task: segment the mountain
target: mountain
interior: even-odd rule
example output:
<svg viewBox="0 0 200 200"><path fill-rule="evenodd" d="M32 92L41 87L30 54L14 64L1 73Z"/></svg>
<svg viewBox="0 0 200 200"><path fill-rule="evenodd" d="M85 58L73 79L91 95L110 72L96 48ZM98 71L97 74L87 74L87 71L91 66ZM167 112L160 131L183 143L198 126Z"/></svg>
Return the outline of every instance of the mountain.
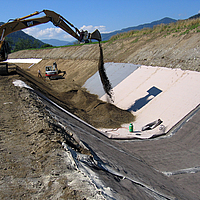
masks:
<svg viewBox="0 0 200 200"><path fill-rule="evenodd" d="M32 36L31 36L20 30L21 31L17 31L12 33L5 37L10 41L11 41L12 44L9 44L13 47L14 47L16 43L17 43L19 39L28 40L30 40L32 43L37 42L38 46L39 47L40 47L45 44L44 42L40 41L41 40L35 38ZM0 22L0 26L4 24L4 22Z"/></svg>
<svg viewBox="0 0 200 200"><path fill-rule="evenodd" d="M123 29L108 33L102 34L101 33L102 39L103 41L108 40L114 35L119 34L125 32L127 32L131 30L140 30L144 28L152 28L156 25L163 24L168 24L174 22L178 21L177 20L170 18L166 17L160 20L154 21L150 23L147 23L140 25L132 27L125 28Z"/></svg>
<svg viewBox="0 0 200 200"><path fill-rule="evenodd" d="M195 19L200 17L200 13L198 14L197 14L189 18L190 19Z"/></svg>
<svg viewBox="0 0 200 200"><path fill-rule="evenodd" d="M101 34L102 38L102 41L104 41L108 40L114 35L126 32L133 30L140 30L144 28L152 28L157 25L162 24L167 24L172 23L177 21L177 20L167 17L163 18L163 19L151 22L152 23L147 23L136 26L126 28L108 33L103 33ZM54 39L45 39L41 41L41 40L36 39L33 37L27 34L22 31L19 31L12 33L6 37L11 38L15 44L17 42L19 38L26 39L30 39L33 41L35 40L39 42L40 46L41 46L45 44L49 44L53 46L58 46L73 45L74 42L71 42ZM192 19L200 17L200 13L198 14L193 16L188 19ZM0 22L0 25L5 24L2 22Z"/></svg>
<svg viewBox="0 0 200 200"><path fill-rule="evenodd" d="M43 39L42 42L49 44L53 46L60 46L73 45L73 42L64 41L55 39Z"/></svg>
<svg viewBox="0 0 200 200"><path fill-rule="evenodd" d="M32 42L36 41L40 44L38 45L41 46L45 44L45 43L37 39L32 36L29 35L22 31L16 31L18 32L14 32L8 35L7 38L11 38L14 43L15 43L17 42L19 38L26 40L27 39L31 40Z"/></svg>

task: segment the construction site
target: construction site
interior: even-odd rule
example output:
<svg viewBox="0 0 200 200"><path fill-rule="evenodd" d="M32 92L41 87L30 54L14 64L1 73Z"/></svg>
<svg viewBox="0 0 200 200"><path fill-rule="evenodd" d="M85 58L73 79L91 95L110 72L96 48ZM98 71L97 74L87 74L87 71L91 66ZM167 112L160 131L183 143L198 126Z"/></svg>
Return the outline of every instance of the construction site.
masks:
<svg viewBox="0 0 200 200"><path fill-rule="evenodd" d="M7 199L199 199L200 169L200 105L200 42L199 25L195 29L186 34L174 33L168 34L155 30L140 36L122 37L102 43L98 30L92 33L89 37L98 41L97 43L87 43L75 46L18 51L10 54L1 64L0 89L1 93L0 140L1 159L0 172L0 199Z"/></svg>

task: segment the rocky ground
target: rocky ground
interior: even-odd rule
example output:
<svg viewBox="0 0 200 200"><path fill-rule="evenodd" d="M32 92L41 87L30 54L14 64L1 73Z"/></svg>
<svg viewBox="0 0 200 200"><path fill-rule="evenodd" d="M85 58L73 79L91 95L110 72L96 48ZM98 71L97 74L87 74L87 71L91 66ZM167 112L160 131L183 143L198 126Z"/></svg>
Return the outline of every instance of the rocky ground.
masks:
<svg viewBox="0 0 200 200"><path fill-rule="evenodd" d="M78 142L72 138L72 134L61 127L58 124L45 109L45 105L41 101L39 97L33 92L25 88L15 87L12 82L15 80L21 78L17 75L12 75L8 76L0 77L0 107L1 111L0 120L0 190L0 198L3 199L104 199L100 192L86 175L79 171L72 157L70 152L65 150L62 144L63 142L79 152L89 155L91 153L86 149L82 148Z"/></svg>

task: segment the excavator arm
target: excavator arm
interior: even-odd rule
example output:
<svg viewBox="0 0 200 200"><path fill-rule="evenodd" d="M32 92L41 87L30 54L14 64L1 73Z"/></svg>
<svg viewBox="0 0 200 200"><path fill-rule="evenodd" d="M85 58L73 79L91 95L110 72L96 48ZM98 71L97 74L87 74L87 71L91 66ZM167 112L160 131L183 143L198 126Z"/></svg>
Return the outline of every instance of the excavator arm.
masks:
<svg viewBox="0 0 200 200"><path fill-rule="evenodd" d="M38 25L43 24L48 22L52 22L55 26L59 27L68 33L75 38L80 41L82 39L80 31L72 24L63 17L53 11L47 10L43 10L43 11L34 13L21 18L16 19L11 22L6 23L1 26L0 27L0 61L3 61L7 59L7 53L8 55L7 49L8 49L6 44L4 40L5 40L5 37L11 33L28 28ZM99 31L95 30L94 32L90 34L89 32L88 37L88 39L94 39L99 41L100 43L101 39L101 35ZM43 12L44 14L45 12L45 16L37 18L27 19L29 18L36 15L37 15Z"/></svg>

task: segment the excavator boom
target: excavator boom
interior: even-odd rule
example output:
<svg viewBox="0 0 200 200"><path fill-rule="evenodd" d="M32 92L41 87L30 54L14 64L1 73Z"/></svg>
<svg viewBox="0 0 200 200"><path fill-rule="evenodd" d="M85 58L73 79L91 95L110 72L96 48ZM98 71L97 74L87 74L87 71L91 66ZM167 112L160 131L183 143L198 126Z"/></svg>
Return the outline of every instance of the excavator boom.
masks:
<svg viewBox="0 0 200 200"><path fill-rule="evenodd" d="M38 25L46 23L50 21L56 26L59 27L69 34L75 38L80 41L81 35L80 31L72 24L63 17L53 11L48 10L44 10L40 12L35 12L32 14L19 18L16 19L11 22L6 23L1 26L0 27L0 61L3 61L7 59L7 48L4 41L6 36L14 32L28 28ZM95 30L92 34L88 34L88 39L94 39L100 41L101 41L101 35L99 31ZM37 18L27 19L38 14L43 13L41 12L45 13L45 16Z"/></svg>

